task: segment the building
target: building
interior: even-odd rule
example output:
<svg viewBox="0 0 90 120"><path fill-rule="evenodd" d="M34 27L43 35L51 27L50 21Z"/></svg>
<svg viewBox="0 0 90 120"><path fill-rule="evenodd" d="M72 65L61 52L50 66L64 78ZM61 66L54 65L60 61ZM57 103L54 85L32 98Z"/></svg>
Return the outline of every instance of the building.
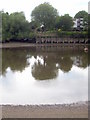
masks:
<svg viewBox="0 0 90 120"><path fill-rule="evenodd" d="M74 22L73 29L76 30L80 31L84 29L84 25L83 18L77 18L72 21Z"/></svg>

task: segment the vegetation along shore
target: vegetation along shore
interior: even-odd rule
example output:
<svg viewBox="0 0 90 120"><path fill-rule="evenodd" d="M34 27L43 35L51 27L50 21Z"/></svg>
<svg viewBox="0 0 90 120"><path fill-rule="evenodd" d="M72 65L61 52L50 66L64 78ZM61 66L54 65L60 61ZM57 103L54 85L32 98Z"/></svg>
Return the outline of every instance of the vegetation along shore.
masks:
<svg viewBox="0 0 90 120"><path fill-rule="evenodd" d="M89 43L88 39L87 41L88 35L88 14L87 12L83 10L78 12L74 17L74 18L72 17L68 14L63 15L60 16L58 13L57 9L56 9L51 5L50 4L45 2L46 3L41 4L34 8L34 9L31 14L31 20L30 22L26 20L25 16L23 12L16 12L9 14L8 12L0 11L0 16L2 16L2 29L0 29L0 38L1 42L5 43L6 42L21 42L38 43L52 43L52 41L50 38L54 39L53 42L54 43L58 43L57 40L57 38L64 38L69 39L67 38L79 39L80 41L81 37L83 40L84 38L83 43ZM43 40L43 42L37 42L38 38L42 38ZM62 40L58 40L60 41L61 44L62 42ZM78 43L80 42L78 41L77 41ZM67 42L68 44L68 41Z"/></svg>

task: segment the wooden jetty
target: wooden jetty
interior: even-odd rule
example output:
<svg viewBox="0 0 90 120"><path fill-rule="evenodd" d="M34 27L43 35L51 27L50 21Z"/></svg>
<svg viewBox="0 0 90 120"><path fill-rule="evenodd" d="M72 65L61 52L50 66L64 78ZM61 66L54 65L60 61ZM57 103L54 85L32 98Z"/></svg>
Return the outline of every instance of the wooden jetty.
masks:
<svg viewBox="0 0 90 120"><path fill-rule="evenodd" d="M62 44L66 43L70 44L71 43L75 43L73 44L78 43L82 43L80 44L84 43L87 44L88 42L88 38L68 38L70 37L61 38L57 36L37 36L36 38L36 42L37 44L46 43L62 43Z"/></svg>

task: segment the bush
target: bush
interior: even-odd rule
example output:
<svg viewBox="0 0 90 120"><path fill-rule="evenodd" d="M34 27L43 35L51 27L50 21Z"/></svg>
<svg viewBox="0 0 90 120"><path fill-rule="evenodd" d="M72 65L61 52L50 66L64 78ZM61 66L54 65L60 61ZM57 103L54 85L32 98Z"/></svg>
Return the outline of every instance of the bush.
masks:
<svg viewBox="0 0 90 120"><path fill-rule="evenodd" d="M57 35L60 37L64 37L77 38L87 38L88 36L88 32L84 31L80 32L81 31L57 31Z"/></svg>
<svg viewBox="0 0 90 120"><path fill-rule="evenodd" d="M35 37L35 33L31 32L29 34L29 38L32 39Z"/></svg>

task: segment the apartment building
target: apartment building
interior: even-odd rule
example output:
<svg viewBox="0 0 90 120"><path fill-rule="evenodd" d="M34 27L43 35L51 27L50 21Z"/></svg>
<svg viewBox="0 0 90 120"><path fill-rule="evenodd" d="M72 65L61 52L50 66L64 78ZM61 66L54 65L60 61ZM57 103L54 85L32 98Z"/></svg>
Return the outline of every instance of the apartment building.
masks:
<svg viewBox="0 0 90 120"><path fill-rule="evenodd" d="M73 29L76 30L80 31L84 29L84 27L83 23L84 25L83 18L77 18L72 21L74 22Z"/></svg>

